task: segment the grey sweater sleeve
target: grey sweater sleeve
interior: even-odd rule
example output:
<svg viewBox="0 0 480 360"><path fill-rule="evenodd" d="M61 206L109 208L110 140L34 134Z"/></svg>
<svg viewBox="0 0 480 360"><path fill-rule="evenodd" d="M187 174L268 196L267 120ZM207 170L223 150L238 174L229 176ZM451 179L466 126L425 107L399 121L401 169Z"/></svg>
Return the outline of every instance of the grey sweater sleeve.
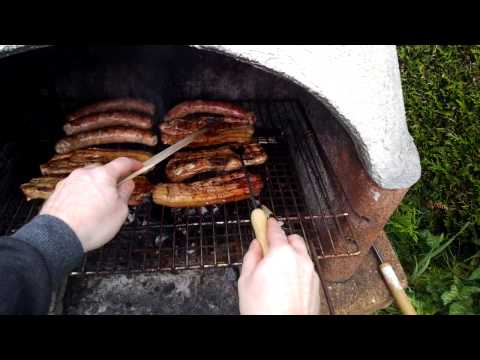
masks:
<svg viewBox="0 0 480 360"><path fill-rule="evenodd" d="M83 248L78 238L71 228L63 221L55 217L48 215L39 215L30 222L22 227L11 237L27 243L36 249L41 254L45 261L52 281L52 287L55 289L69 272L79 265L82 259L84 253Z"/></svg>

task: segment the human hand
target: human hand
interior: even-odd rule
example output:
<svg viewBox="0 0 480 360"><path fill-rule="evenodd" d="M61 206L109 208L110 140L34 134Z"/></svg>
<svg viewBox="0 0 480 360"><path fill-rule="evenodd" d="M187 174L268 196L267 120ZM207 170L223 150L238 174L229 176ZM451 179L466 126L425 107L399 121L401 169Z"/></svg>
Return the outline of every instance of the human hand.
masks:
<svg viewBox="0 0 480 360"><path fill-rule="evenodd" d="M267 225L267 241L269 245L269 250L264 258L258 240L253 240L245 256L238 284L240 308L240 314L303 315L319 314L320 308L320 281L308 254L305 242L300 236L296 235L287 236L275 219L269 218Z"/></svg>
<svg viewBox="0 0 480 360"><path fill-rule="evenodd" d="M40 214L46 214L57 217L69 225L79 238L85 252L96 249L104 245L114 237L124 222L128 214L128 200L136 184L131 180L117 187L118 180L143 167L141 162L127 158L118 158L103 166L99 165L92 165L79 169L74 170L68 177L58 183L54 191L41 209Z"/></svg>

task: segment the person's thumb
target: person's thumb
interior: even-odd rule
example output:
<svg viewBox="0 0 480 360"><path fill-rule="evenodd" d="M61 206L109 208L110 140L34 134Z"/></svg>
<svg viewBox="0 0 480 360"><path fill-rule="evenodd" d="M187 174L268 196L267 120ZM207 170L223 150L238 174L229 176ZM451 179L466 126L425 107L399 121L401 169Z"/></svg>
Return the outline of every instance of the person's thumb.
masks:
<svg viewBox="0 0 480 360"><path fill-rule="evenodd" d="M288 243L287 236L281 227L278 221L272 217L268 219L267 226L267 240L270 248L273 248L289 244Z"/></svg>
<svg viewBox="0 0 480 360"><path fill-rule="evenodd" d="M119 196L124 203L127 204L133 191L135 187L135 184L133 180L129 180L118 187L118 192Z"/></svg>
<svg viewBox="0 0 480 360"><path fill-rule="evenodd" d="M125 157L119 157L103 166L105 171L109 176L110 181L118 182L135 171L140 169L144 165L139 161L133 159Z"/></svg>

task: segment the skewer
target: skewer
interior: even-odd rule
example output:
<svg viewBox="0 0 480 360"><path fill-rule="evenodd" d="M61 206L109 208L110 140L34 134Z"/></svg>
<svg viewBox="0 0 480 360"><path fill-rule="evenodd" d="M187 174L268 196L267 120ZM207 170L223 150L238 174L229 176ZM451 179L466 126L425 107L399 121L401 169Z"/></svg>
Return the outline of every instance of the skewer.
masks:
<svg viewBox="0 0 480 360"><path fill-rule="evenodd" d="M379 268L383 278L388 286L389 290L402 314L407 315L417 315L417 314L408 296L402 286L399 279L390 263L384 261L384 257L383 256L375 245L373 245L372 249L378 260L380 264Z"/></svg>

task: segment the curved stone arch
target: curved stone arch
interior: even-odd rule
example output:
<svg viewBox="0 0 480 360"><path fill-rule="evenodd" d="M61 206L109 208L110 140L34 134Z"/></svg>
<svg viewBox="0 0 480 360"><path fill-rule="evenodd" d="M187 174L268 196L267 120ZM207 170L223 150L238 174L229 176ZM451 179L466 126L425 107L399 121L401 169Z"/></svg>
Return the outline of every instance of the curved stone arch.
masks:
<svg viewBox="0 0 480 360"><path fill-rule="evenodd" d="M374 182L384 189L397 189L410 187L420 178L421 172L419 155L407 128L397 55L395 46L300 45L188 45L194 48L219 53L286 79L298 85L310 93L328 109L347 130L352 138L360 158ZM0 45L0 57L6 56L53 45Z"/></svg>
<svg viewBox="0 0 480 360"><path fill-rule="evenodd" d="M285 78L300 86L311 94L327 108L350 133L360 158L372 179L381 187L387 189L410 188L420 177L421 171L419 154L407 128L397 55L395 46L372 46L324 45L320 46L262 45L192 45L196 48L212 51L226 55L271 73Z"/></svg>

